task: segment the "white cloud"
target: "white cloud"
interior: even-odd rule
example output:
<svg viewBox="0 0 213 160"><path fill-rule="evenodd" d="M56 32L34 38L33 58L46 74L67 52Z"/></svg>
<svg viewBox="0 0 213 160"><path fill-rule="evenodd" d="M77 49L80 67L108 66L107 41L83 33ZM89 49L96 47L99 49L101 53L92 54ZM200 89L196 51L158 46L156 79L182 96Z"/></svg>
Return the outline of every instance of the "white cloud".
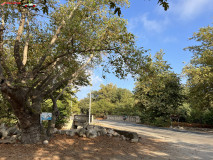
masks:
<svg viewBox="0 0 213 160"><path fill-rule="evenodd" d="M135 29L140 26L142 26L146 29L145 30L153 32L157 32L158 33L163 31L169 22L167 18L162 19L164 20L159 20L151 19L149 18L147 13L145 14L144 14L140 16L130 19L129 24L128 22L128 27L131 32Z"/></svg>
<svg viewBox="0 0 213 160"><path fill-rule="evenodd" d="M213 6L212 0L184 0L184 1L182 0L182 5L179 1L180 4L181 5L177 7L177 11L179 12L181 20L182 19L192 19L199 15L200 14L208 8L210 8L207 6L211 5Z"/></svg>
<svg viewBox="0 0 213 160"><path fill-rule="evenodd" d="M180 19L183 20L187 20L194 19L198 16L202 14L204 12L210 10L210 11L213 10L213 1L211 0L179 0L178 3L175 4L173 3L170 4L170 8L169 11L174 14Z"/></svg>

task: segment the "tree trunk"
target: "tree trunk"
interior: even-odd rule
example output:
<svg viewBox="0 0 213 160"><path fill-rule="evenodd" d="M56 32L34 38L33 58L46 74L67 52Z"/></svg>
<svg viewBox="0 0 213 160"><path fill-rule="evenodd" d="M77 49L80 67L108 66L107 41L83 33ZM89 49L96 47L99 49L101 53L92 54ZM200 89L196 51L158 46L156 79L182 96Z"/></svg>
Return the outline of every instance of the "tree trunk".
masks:
<svg viewBox="0 0 213 160"><path fill-rule="evenodd" d="M48 122L47 136L50 137L52 136L54 130L57 117L58 113L57 103L57 99L55 98L51 95L52 103L53 101L52 112L52 120Z"/></svg>
<svg viewBox="0 0 213 160"><path fill-rule="evenodd" d="M34 111L21 111L21 113L17 114L15 113L19 120L19 125L22 132L22 136L21 141L22 143L33 144L37 143L42 142L42 130L40 122L40 113L38 113Z"/></svg>
<svg viewBox="0 0 213 160"><path fill-rule="evenodd" d="M24 91L20 91L16 93L15 92L13 97L12 95L10 101L15 114L19 121L19 126L21 130L22 134L21 142L27 144L33 144L42 142L42 130L40 122L41 104L40 106L41 102L39 99L35 99L31 102L31 106L28 100L26 100L25 92Z"/></svg>
<svg viewBox="0 0 213 160"><path fill-rule="evenodd" d="M22 134L21 141L23 143L28 144L32 144L41 143L42 141L41 128L40 123L32 123L31 125L26 128L21 127Z"/></svg>

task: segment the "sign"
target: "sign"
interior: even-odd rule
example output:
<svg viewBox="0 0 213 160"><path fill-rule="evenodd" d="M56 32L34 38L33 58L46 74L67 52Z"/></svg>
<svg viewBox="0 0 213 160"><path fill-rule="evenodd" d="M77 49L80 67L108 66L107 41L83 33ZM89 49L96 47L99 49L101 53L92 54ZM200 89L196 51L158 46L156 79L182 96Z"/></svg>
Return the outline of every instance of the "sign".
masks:
<svg viewBox="0 0 213 160"><path fill-rule="evenodd" d="M52 113L44 112L43 111L40 115L41 121L44 120L51 120L52 118Z"/></svg>

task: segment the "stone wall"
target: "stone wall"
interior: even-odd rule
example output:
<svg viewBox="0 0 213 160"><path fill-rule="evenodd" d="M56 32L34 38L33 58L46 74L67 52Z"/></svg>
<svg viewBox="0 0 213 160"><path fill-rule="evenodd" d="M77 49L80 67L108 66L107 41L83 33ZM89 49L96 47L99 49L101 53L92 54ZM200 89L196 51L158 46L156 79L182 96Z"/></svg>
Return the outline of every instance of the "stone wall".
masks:
<svg viewBox="0 0 213 160"><path fill-rule="evenodd" d="M138 116L125 116L127 117L125 121L127 122L131 122L140 123L141 121L140 122L140 117ZM124 121L123 118L123 116L111 115L107 115L107 119L110 120L120 121Z"/></svg>

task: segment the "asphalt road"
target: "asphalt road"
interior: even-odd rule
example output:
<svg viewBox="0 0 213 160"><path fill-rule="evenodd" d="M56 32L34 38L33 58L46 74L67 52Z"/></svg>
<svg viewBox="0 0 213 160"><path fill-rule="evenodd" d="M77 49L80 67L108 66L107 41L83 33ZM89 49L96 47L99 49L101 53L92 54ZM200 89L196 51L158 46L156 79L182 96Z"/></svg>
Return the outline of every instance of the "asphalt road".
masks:
<svg viewBox="0 0 213 160"><path fill-rule="evenodd" d="M95 124L118 129L131 131L133 132L137 132L142 138L145 137L149 137L156 138L168 143L169 148L167 148L168 153L166 154L169 155L166 159L198 159L209 160L213 160L213 134L188 131L182 130L177 130L164 128L152 127L147 126L138 124L117 121L103 120L97 121L96 119ZM163 159L166 157L159 157L155 159Z"/></svg>

